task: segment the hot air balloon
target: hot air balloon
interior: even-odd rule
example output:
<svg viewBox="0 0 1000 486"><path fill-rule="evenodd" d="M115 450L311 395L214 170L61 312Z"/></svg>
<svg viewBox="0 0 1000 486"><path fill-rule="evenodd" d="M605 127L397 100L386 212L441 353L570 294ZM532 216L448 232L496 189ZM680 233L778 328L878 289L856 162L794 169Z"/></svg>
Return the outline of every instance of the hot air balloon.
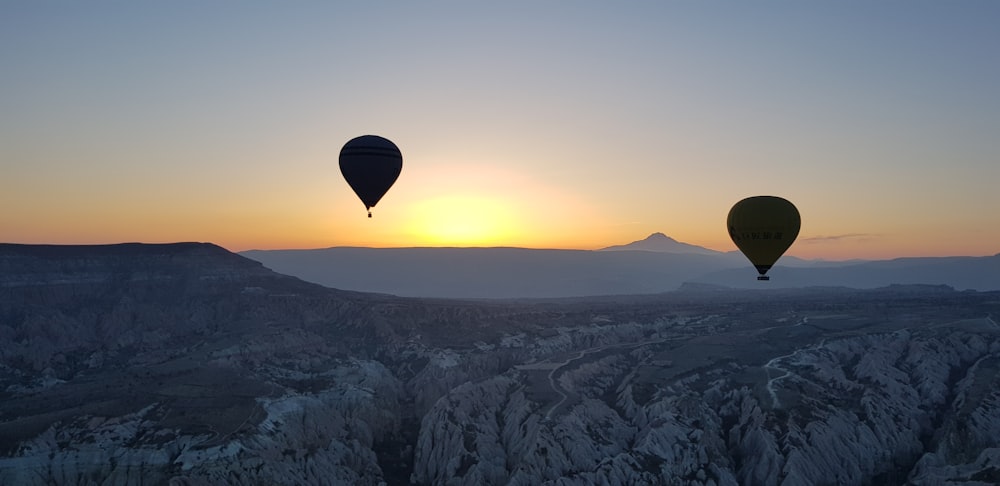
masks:
<svg viewBox="0 0 1000 486"><path fill-rule="evenodd" d="M350 140L342 147L339 158L339 163L342 174L347 182L364 204L368 212L368 217L371 218L371 210L395 182L401 172L402 162L401 152L395 144L389 140L375 135L364 135Z"/></svg>
<svg viewBox="0 0 1000 486"><path fill-rule="evenodd" d="M759 273L758 280L770 280L766 273L771 267L792 244L798 235L801 223L799 212L793 204L787 200L777 196L756 196L741 200L732 207L727 218L729 235L737 246L757 269Z"/></svg>

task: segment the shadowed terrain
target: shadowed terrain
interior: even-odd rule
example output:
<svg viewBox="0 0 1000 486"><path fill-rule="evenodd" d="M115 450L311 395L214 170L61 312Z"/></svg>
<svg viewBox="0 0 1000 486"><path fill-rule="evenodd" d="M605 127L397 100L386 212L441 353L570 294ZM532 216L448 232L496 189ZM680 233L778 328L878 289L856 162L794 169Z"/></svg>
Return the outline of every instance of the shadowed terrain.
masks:
<svg viewBox="0 0 1000 486"><path fill-rule="evenodd" d="M863 290L829 287L740 291L691 284L671 293L565 299L484 301L405 298L330 289L272 272L255 262L208 243L50 247L0 244L0 484L150 483L207 484L315 483L390 484L897 484L911 483L989 484L1000 479L1000 386L1000 293L960 292L944 286L912 285Z"/></svg>

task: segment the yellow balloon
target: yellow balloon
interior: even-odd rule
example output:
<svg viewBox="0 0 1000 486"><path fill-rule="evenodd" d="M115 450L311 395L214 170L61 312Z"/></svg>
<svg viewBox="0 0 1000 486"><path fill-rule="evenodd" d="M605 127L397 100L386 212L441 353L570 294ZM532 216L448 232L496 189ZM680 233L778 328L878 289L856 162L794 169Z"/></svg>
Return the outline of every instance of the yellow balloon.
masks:
<svg viewBox="0 0 1000 486"><path fill-rule="evenodd" d="M793 243L799 232L801 223L800 214L794 205L786 199L774 196L754 196L739 201L731 209L727 218L728 233L736 245L757 269L759 273L758 280L770 280L765 274Z"/></svg>

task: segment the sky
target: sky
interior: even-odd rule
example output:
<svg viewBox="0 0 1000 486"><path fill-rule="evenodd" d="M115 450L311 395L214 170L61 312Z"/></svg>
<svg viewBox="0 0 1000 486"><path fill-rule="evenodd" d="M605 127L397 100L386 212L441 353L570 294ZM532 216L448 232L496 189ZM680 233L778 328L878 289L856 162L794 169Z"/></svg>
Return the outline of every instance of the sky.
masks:
<svg viewBox="0 0 1000 486"><path fill-rule="evenodd" d="M787 254L829 260L998 254L1000 243L1000 1L883 1L793 2L678 1L340 2L175 1L165 2L0 1L0 242L86 244L129 242L209 241L234 251L281 248L463 246L595 249L642 239L654 232L720 251L735 250L724 225L729 208L744 197L775 194L794 202L802 217L802 232ZM395 142L403 154L403 172L370 218L339 172L338 157L344 142L363 134L377 134Z"/></svg>

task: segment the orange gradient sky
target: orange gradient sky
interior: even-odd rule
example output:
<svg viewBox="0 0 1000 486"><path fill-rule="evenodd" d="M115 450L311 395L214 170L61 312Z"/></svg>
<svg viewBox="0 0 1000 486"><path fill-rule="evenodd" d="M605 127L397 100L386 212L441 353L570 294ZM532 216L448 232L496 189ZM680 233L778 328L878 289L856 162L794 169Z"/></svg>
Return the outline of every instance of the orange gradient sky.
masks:
<svg viewBox="0 0 1000 486"><path fill-rule="evenodd" d="M659 231L681 241L724 251L735 249L724 228L731 205L748 195L777 194L795 203L804 219L800 238L787 253L807 258L842 259L950 255L991 255L1000 252L1000 96L998 4L989 2L840 2L830 5L653 2L620 7L600 2L517 2L471 5L437 2L416 5L375 2L336 5L217 2L44 4L18 1L0 4L0 243L214 242L231 250L355 246L506 246L593 249L634 241ZM400 178L367 219L364 207L340 176L336 158L345 141L362 134L378 134L396 142L405 160Z"/></svg>

